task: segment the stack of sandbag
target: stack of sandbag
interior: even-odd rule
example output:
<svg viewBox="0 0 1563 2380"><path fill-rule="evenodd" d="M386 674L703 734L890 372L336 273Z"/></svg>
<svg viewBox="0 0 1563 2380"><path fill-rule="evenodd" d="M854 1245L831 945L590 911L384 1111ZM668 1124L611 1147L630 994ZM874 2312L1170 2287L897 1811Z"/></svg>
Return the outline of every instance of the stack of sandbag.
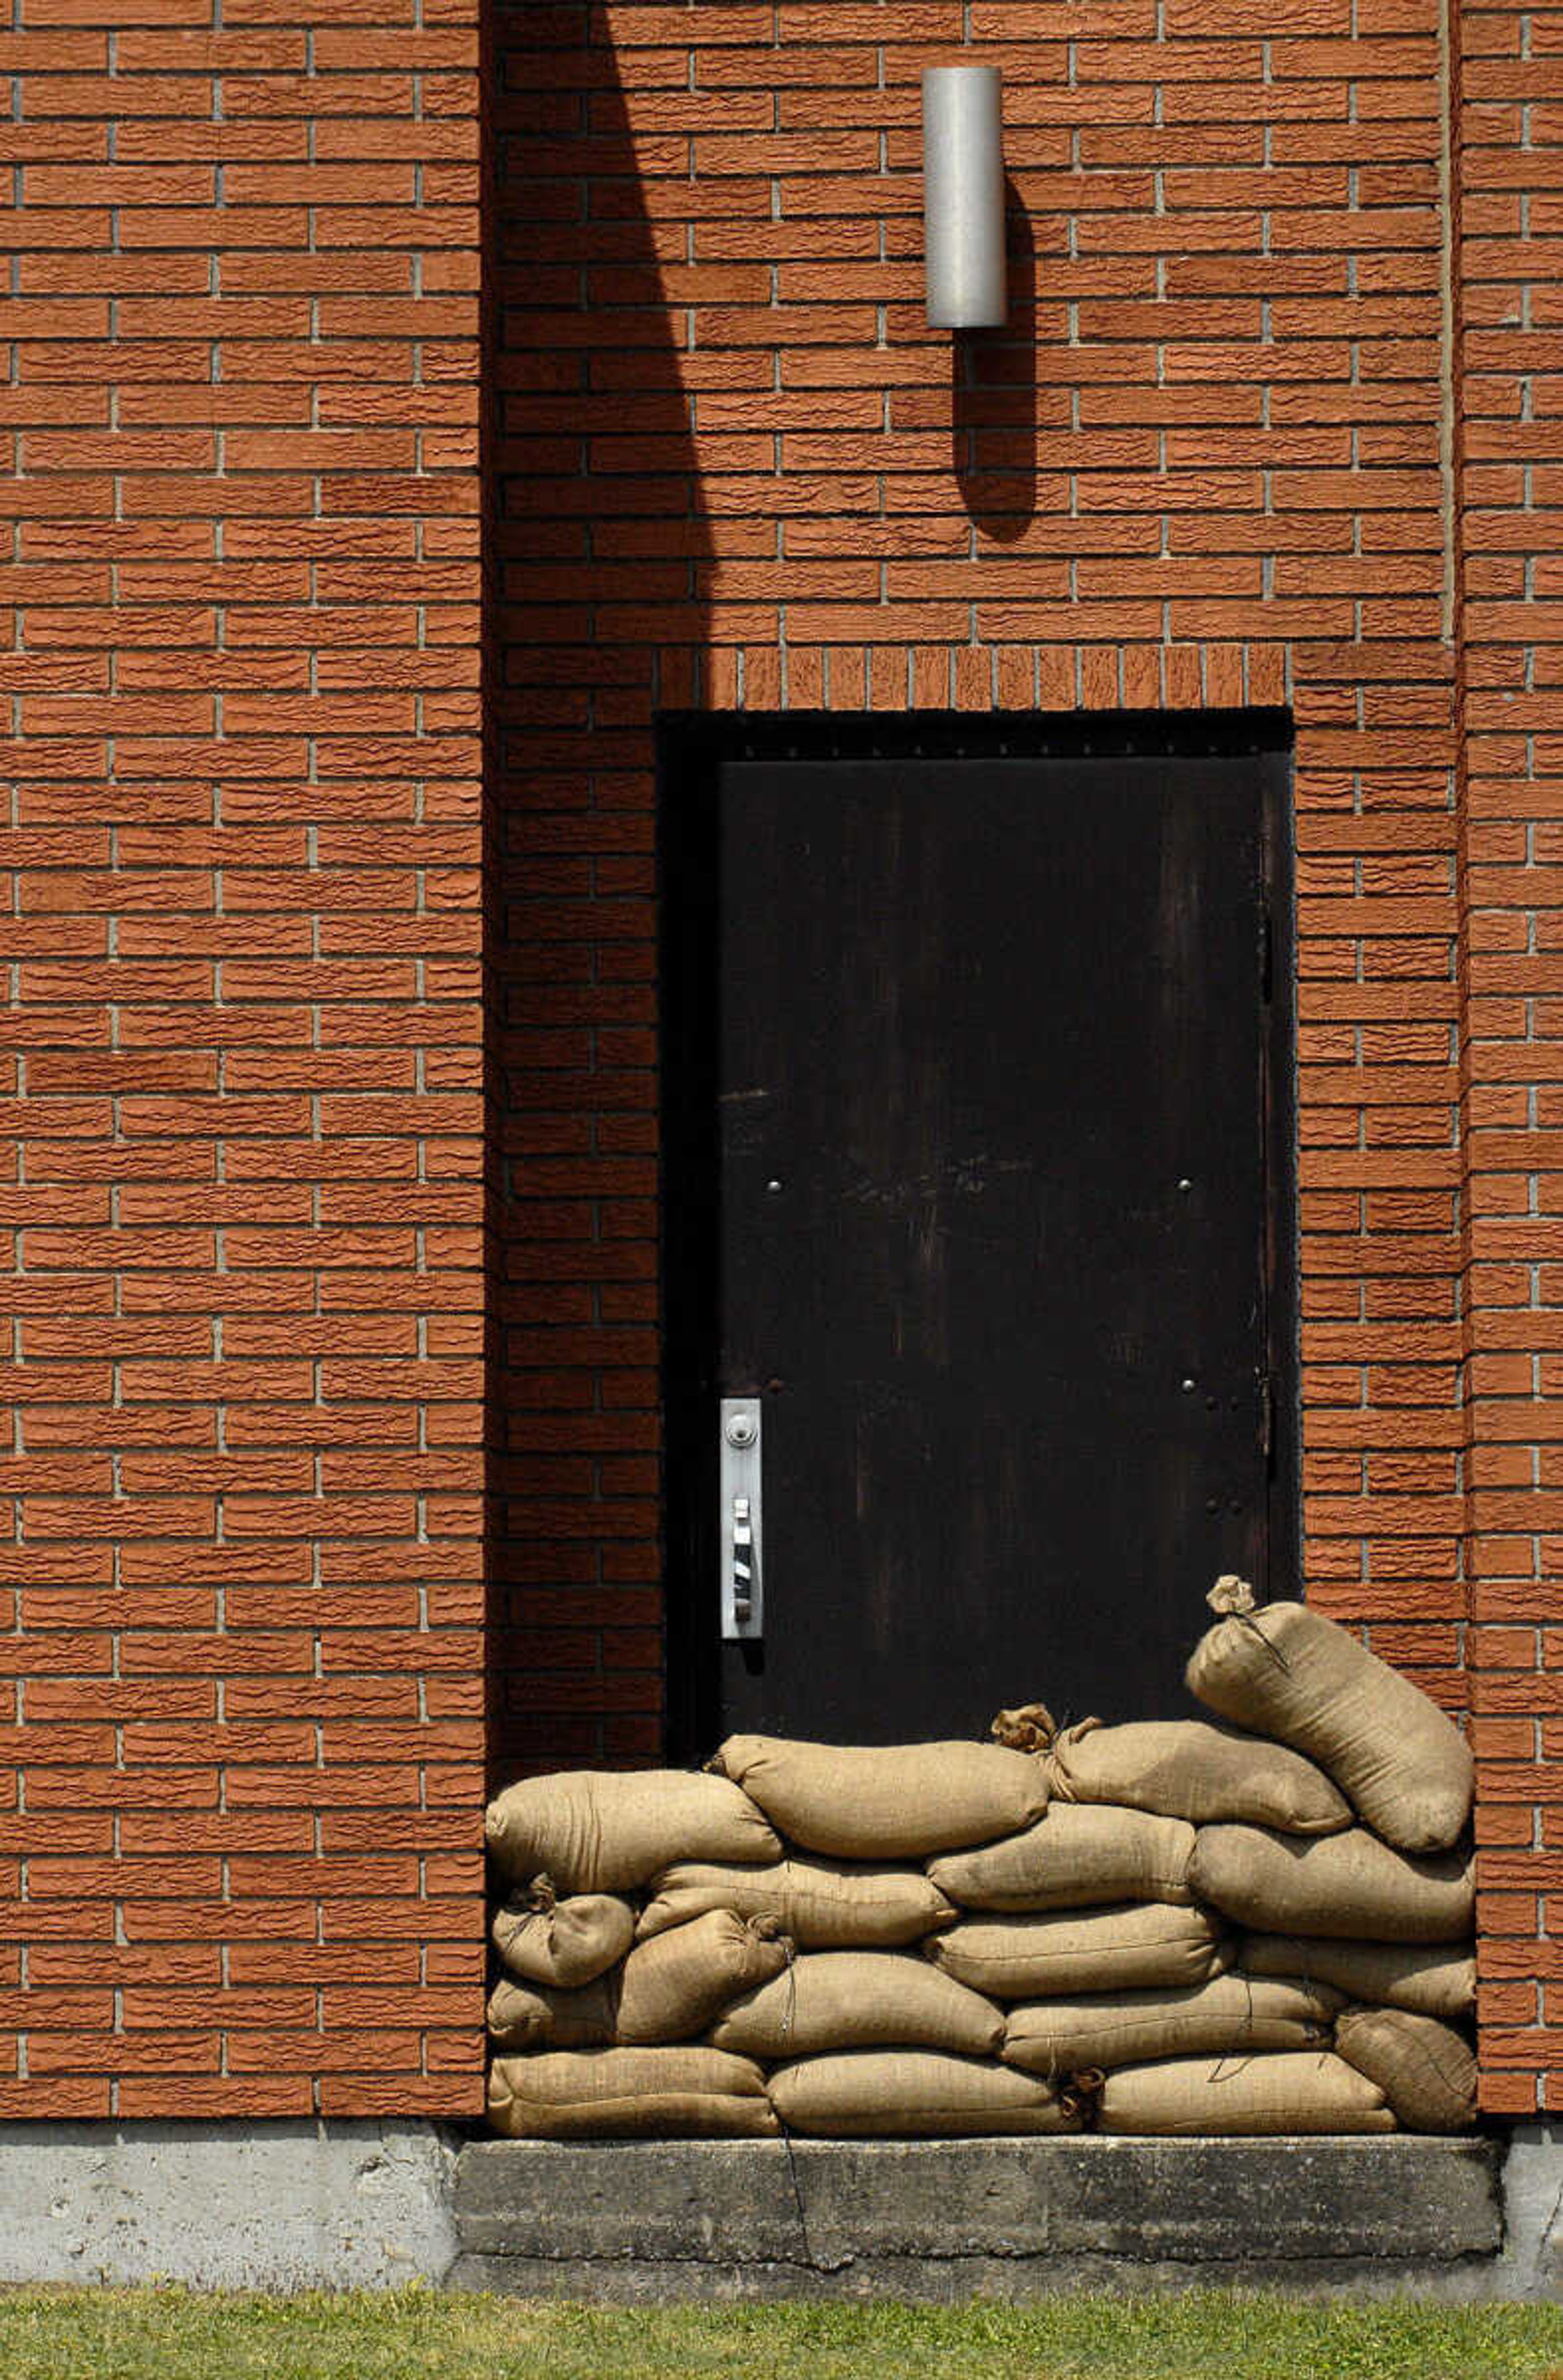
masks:
<svg viewBox="0 0 1563 2380"><path fill-rule="evenodd" d="M923 1865L929 1856L1022 1830L1046 1807L1046 1770L1040 1759L995 1745L964 1742L857 1750L754 1737L730 1739L707 1774L576 1775L527 1780L492 1804L486 1831L496 1864L512 1886L492 1929L504 1973L490 1999L492 2123L525 2138L752 2134L779 2130L830 2135L1049 2131L1079 2125L1073 2093L1003 2061L1004 2013L995 2001L923 1960L919 1947L957 1912Z"/></svg>
<svg viewBox="0 0 1563 2380"><path fill-rule="evenodd" d="M1341 1996L1331 2055L1401 2128L1425 2131L1459 2131L1475 2119L1476 2065L1465 2031L1475 1999L1473 1858L1465 1843L1473 1791L1473 1763L1464 1738L1438 1706L1343 1629L1298 1602L1278 1602L1258 1610L1244 1581L1222 1579L1209 1599L1221 1617L1198 1645L1186 1671L1190 1689L1225 1721L1282 1743L1317 1765L1349 1804L1348 1826L1311 1840L1284 1826L1221 1823L1202 1826L1189 1873L1198 1900L1243 1929L1239 1960L1258 1978L1294 1973ZM1145 2108L1132 2088L1103 2093L1102 2121L1139 2130ZM1210 2130L1208 2122L1178 2122L1176 2129Z"/></svg>
<svg viewBox="0 0 1563 2380"><path fill-rule="evenodd" d="M488 1841L508 1891L492 1928L503 1974L490 1999L492 2123L526 2138L796 2133L841 2137L1046 2132L1247 2133L1456 2130L1474 2119L1474 2062L1463 2032L1474 2001L1471 1863L1456 1846L1470 1811L1471 1765L1460 1735L1424 1696L1335 1624L1294 1603L1256 1610L1239 1582L1221 1581L1212 1600L1223 1616L1195 1650L1188 1682L1217 1719L1056 1729L1041 1704L999 1714L993 1742L846 1748L755 1735L729 1738L705 1772L577 1773L531 1779L502 1793L488 1812Z"/></svg>
<svg viewBox="0 0 1563 2380"><path fill-rule="evenodd" d="M1074 2059L1099 2071L1091 2120L1106 2132L1195 2134L1458 2130L1475 2120L1475 2063L1463 2030L1474 2005L1473 1876L1460 1840L1470 1814L1473 1769L1464 1740L1435 1705L1335 1623L1294 1602L1258 1609L1241 1581L1221 1580L1210 1600L1222 1617L1198 1645L1187 1673L1191 1690L1225 1721L1102 1729L1095 1721L1055 1735L1041 1706L1000 1715L995 1732L1047 1750L1054 1803L1131 1802L1186 1817L1195 1830L1183 1878L1191 1904L1225 1929L1230 1961L1218 1984L1172 2002L1093 2004L1051 2000L1010 2011L1006 2057L1059 2073Z"/></svg>

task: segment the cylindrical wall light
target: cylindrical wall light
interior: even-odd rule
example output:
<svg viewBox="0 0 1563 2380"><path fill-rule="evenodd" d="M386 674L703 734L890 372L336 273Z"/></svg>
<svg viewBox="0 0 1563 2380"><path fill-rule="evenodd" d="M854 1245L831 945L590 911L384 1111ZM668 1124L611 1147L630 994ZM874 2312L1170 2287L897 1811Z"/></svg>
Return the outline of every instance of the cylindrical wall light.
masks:
<svg viewBox="0 0 1563 2380"><path fill-rule="evenodd" d="M931 327L959 329L1001 326L1006 320L1005 191L1002 146L1000 71L995 67L962 65L924 69L922 76L926 317Z"/></svg>

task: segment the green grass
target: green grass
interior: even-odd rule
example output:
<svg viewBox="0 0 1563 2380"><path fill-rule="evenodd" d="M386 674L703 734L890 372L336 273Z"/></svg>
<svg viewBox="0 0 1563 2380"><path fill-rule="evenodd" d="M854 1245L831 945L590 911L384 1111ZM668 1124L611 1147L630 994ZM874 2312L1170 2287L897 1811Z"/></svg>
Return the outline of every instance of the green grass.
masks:
<svg viewBox="0 0 1563 2380"><path fill-rule="evenodd" d="M1277 2295L1205 2289L1177 2298L1061 2297L1025 2307L980 2301L939 2310L892 2304L611 2310L410 2290L397 2295L217 2296L153 2289L0 2291L0 2372L6 2380L1563 2380L1563 2309L1503 2305L1465 2309L1410 2302L1313 2305Z"/></svg>

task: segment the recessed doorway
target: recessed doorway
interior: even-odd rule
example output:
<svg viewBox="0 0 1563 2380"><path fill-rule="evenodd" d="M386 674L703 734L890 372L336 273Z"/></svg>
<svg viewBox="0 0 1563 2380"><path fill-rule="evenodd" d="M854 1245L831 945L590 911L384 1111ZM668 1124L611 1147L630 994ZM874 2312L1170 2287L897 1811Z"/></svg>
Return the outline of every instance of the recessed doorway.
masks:
<svg viewBox="0 0 1563 2380"><path fill-rule="evenodd" d="M672 1749L690 1757L736 1728L870 1742L982 1732L1000 1705L1042 1698L1059 1718L1171 1716L1212 1578L1239 1569L1265 1595L1297 1592L1289 722L1278 712L1170 716L665 719L661 737L667 1585ZM759 1441L736 1544L721 1469L723 1400L752 1400ZM759 1633L724 1631L724 1576L750 1557L763 1606Z"/></svg>

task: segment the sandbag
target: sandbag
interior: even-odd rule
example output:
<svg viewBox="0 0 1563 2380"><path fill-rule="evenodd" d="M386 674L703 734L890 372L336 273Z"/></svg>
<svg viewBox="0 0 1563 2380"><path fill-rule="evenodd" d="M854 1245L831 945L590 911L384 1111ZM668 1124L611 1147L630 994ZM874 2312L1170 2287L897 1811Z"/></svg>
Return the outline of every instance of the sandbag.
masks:
<svg viewBox="0 0 1563 2380"><path fill-rule="evenodd" d="M781 1973L792 1948L768 1917L746 1920L727 1910L716 1910L669 1932L635 1946L625 1961L617 1981L617 2039L626 2044L675 2043L702 2032L727 2002Z"/></svg>
<svg viewBox="0 0 1563 2380"><path fill-rule="evenodd" d="M617 2040L617 1979L610 1974L574 1991L560 1991L549 1985L502 1980L495 1988L487 2004L487 2031L495 2048L506 2053L550 2047L567 2049L610 2046Z"/></svg>
<svg viewBox="0 0 1563 2380"><path fill-rule="evenodd" d="M1201 1824L1229 1822L1260 1824L1308 1836L1337 1831L1352 1823L1351 1806L1321 1768L1290 1747L1202 1720L1144 1721L1110 1726L1088 1718L1051 1737L1048 1760L1050 1794L1060 1802L1121 1804ZM999 1714L995 1734L1004 1721L1021 1714Z"/></svg>
<svg viewBox="0 0 1563 2380"><path fill-rule="evenodd" d="M507 1876L526 1879L546 1872L561 1893L601 1893L636 1888L678 1859L701 1859L738 1863L775 1861L782 1850L770 1826L739 1787L721 1776L654 1770L625 1772L575 1771L529 1779L508 1788L489 1804L484 1823L487 1843Z"/></svg>
<svg viewBox="0 0 1563 2380"><path fill-rule="evenodd" d="M1229 1947L1215 1923L1201 1909L1160 1903L1124 1904L1095 1912L964 1919L923 1946L924 1955L974 1990L1001 2000L1123 1991L1142 1988L1191 1986L1207 1981L1230 1964Z"/></svg>
<svg viewBox="0 0 1563 2380"><path fill-rule="evenodd" d="M1096 2129L1107 2134L1264 2136L1394 2131L1397 2121L1380 2089L1337 2055L1326 2051L1294 2051L1252 2056L1178 2058L1128 2068L1105 2077L1096 2107Z"/></svg>
<svg viewBox="0 0 1563 2380"><path fill-rule="evenodd" d="M512 2137L554 2139L774 2135L779 2129L759 2068L751 2061L705 2047L632 2047L498 2058L490 2066L487 2118L493 2130Z"/></svg>
<svg viewBox="0 0 1563 2380"><path fill-rule="evenodd" d="M622 1966L576 1992L504 1981L490 1997L487 2026L497 2046L507 2051L681 2042L702 2031L728 2001L781 1973L791 1949L769 1919L746 1920L720 1909L631 1950Z"/></svg>
<svg viewBox="0 0 1563 2380"><path fill-rule="evenodd" d="M513 1896L495 1910L491 1937L509 1972L523 1980L569 1991L590 1984L624 1956L635 1935L635 1915L627 1901L597 1893L557 1900L549 1876L538 1876L529 1890Z"/></svg>
<svg viewBox="0 0 1563 2380"><path fill-rule="evenodd" d="M931 1861L928 1871L935 1885L953 1900L966 1907L1010 1912L1083 1907L1136 1900L1187 1902L1191 1897L1186 1877L1196 1832L1187 1822L1131 1808L1070 1805L1055 1801L1042 1818L1024 1831L975 1850L945 1854Z"/></svg>
<svg viewBox="0 0 1563 2380"><path fill-rule="evenodd" d="M714 1908L727 1908L743 1916L770 1916L801 1950L902 1947L953 1921L954 1906L922 1870L860 1867L820 1861L790 1859L763 1867L680 1863L661 1872L652 1887L654 1896L641 1915L635 1931L641 1940Z"/></svg>
<svg viewBox="0 0 1563 2380"><path fill-rule="evenodd" d="M1224 1826L1200 1829L1190 1868L1190 1881L1198 1899L1257 1932L1423 1944L1457 1941L1471 1934L1474 1915L1473 1860L1451 1853L1415 1859L1393 1850L1363 1828L1309 1841L1254 1828Z"/></svg>
<svg viewBox="0 0 1563 2380"><path fill-rule="evenodd" d="M1279 1739L1320 1763L1368 1826L1394 1848L1415 1853L1446 1849L1459 1837L1472 1805L1473 1765L1469 1747L1454 1724L1413 1682L1369 1652L1346 1629L1299 1603L1281 1601L1253 1610L1252 1591L1241 1580L1223 1579L1209 1600L1227 1615L1202 1638L1186 1670L1187 1684L1199 1700L1236 1724Z"/></svg>
<svg viewBox="0 0 1563 2380"><path fill-rule="evenodd" d="M961 1741L881 1747L844 1747L762 1735L736 1735L723 1743L712 1766L744 1790L786 1837L806 1849L845 1858L917 1858L1016 1832L1040 1815L1047 1803L1046 1776L1040 1759L995 1745Z"/></svg>
<svg viewBox="0 0 1563 2380"><path fill-rule="evenodd" d="M1468 2129L1476 2121L1477 2065L1470 2046L1459 2034L1435 2019L1396 2009L1354 2007L1344 2011L1337 2022L1336 2044L1339 2055L1382 2091L1399 2122L1406 2130L1425 2133L1447 2133Z"/></svg>
<svg viewBox="0 0 1563 2380"><path fill-rule="evenodd" d="M1198 2054L1286 2050L1327 2046L1339 1995L1298 1980L1261 1979L1230 1972L1197 1987L1173 1992L1136 1991L1100 1997L1032 2001L1010 2008L1002 2055L1006 2062L1051 2079Z"/></svg>
<svg viewBox="0 0 1563 2380"><path fill-rule="evenodd" d="M899 2049L887 2051L848 2051L801 2060L773 2071L768 2083L772 2104L788 2131L812 2136L922 2136L1058 2132L1079 2130L1080 2119L1047 2084L1002 2065L922 2051Z"/></svg>
<svg viewBox="0 0 1563 2380"><path fill-rule="evenodd" d="M978 2057L995 2055L1004 2035L1004 2016L995 2004L910 1953L842 1951L802 1954L782 1973L730 2006L710 2030L713 2045L757 2058L792 2059L834 2050L878 2046L917 2047Z"/></svg>
<svg viewBox="0 0 1563 2380"><path fill-rule="evenodd" d="M1251 1934L1242 1937L1238 1963L1250 1973L1265 1975L1300 1975L1335 1988L1350 2000L1398 2008L1447 2022L1457 2022L1473 2011L1476 1999L1476 1963L1472 1950L1459 1945L1447 1948L1362 1941L1327 1941L1299 1937Z"/></svg>

